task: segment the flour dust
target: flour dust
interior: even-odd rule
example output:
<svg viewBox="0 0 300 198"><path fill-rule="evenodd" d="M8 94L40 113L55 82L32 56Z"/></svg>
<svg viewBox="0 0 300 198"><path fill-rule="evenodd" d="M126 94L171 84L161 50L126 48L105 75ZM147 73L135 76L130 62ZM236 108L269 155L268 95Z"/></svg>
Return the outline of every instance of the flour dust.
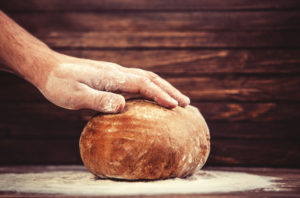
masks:
<svg viewBox="0 0 300 198"><path fill-rule="evenodd" d="M54 171L50 171L38 173L8 173L0 174L0 191L5 191L25 193L41 193L54 194L77 195L145 195L168 194L197 194L222 193L244 191L254 190L275 191L280 189L275 181L279 178L263 176L239 172L213 171L212 170L206 171L202 170L193 176L185 179L178 179L180 178L164 180L144 182L140 181L131 182L127 181L118 181L97 179L91 174L83 169L75 171L74 170Z"/></svg>

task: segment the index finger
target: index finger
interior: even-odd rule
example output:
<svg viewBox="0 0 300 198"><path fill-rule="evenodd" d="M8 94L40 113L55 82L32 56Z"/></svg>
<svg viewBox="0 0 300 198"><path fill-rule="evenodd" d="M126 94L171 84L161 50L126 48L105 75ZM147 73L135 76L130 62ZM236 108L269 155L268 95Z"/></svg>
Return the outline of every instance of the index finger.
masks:
<svg viewBox="0 0 300 198"><path fill-rule="evenodd" d="M139 94L144 97L155 101L159 104L168 108L173 108L177 106L178 102L162 89L154 83L148 78L143 76L141 76L134 74L126 74L126 80L119 86L119 90L126 93L137 94Z"/></svg>

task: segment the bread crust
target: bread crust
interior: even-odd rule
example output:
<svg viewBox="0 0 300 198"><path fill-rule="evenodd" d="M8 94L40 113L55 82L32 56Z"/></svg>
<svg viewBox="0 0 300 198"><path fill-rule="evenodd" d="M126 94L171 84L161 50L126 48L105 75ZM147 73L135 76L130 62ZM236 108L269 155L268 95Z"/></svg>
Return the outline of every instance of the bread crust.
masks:
<svg viewBox="0 0 300 198"><path fill-rule="evenodd" d="M100 178L109 178L131 180L145 180L162 179L178 177L185 177L191 175L202 167L205 163L208 157L210 150L210 139L209 130L205 121L198 109L190 105L183 108L179 106L171 110L160 106L152 102L144 100L132 100L127 102L125 109L121 114L99 114L95 116L88 122L83 131L80 138L80 153L84 164L89 171Z"/></svg>

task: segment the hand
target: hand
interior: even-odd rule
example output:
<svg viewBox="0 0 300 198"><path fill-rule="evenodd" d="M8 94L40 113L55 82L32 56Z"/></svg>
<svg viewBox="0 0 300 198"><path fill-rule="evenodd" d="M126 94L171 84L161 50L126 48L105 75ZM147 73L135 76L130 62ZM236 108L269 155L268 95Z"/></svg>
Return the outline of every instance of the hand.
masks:
<svg viewBox="0 0 300 198"><path fill-rule="evenodd" d="M122 111L125 105L125 99L121 94L125 94L131 96L139 95L145 98L156 101L159 104L168 108L173 108L178 105L185 106L189 104L190 100L171 85L157 75L151 72L139 69L123 67L114 63L77 58L59 54L57 54L57 58L55 62L52 61L52 65L44 68L53 68L47 70L46 75L47 80L43 80L44 83L39 83L38 87L47 99L58 106L68 109L83 109L85 108L107 113L114 113Z"/></svg>
<svg viewBox="0 0 300 198"><path fill-rule="evenodd" d="M112 113L121 112L125 105L125 100L123 96L118 94L137 94L145 98L153 100L159 104L168 108L172 108L178 105L185 106L189 104L189 99L168 83L153 73L138 69L129 69L113 63L83 59L67 56L53 51L45 44L27 32L2 12L0 10L0 69L14 73L20 76L30 82L38 88L49 101L61 107L69 109L80 109L87 108L102 112Z"/></svg>

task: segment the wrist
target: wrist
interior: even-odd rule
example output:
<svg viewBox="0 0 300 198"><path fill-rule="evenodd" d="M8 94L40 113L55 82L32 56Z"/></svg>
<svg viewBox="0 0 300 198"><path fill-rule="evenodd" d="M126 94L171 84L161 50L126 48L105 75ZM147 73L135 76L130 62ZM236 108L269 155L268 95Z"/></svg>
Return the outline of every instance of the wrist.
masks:
<svg viewBox="0 0 300 198"><path fill-rule="evenodd" d="M58 58L58 53L52 50L46 46L39 46L37 47L33 47L27 50L26 51L23 58L24 62L18 63L17 64L14 68L15 68L15 73L31 83L39 89L46 83L48 76L53 69L57 64Z"/></svg>
<svg viewBox="0 0 300 198"><path fill-rule="evenodd" d="M1 29L0 40L0 70L5 70L20 76L30 82L36 86L40 86L40 85L47 76L47 71L51 70L55 63L56 53L52 50L44 43L30 34L2 12L0 11L0 25Z"/></svg>

